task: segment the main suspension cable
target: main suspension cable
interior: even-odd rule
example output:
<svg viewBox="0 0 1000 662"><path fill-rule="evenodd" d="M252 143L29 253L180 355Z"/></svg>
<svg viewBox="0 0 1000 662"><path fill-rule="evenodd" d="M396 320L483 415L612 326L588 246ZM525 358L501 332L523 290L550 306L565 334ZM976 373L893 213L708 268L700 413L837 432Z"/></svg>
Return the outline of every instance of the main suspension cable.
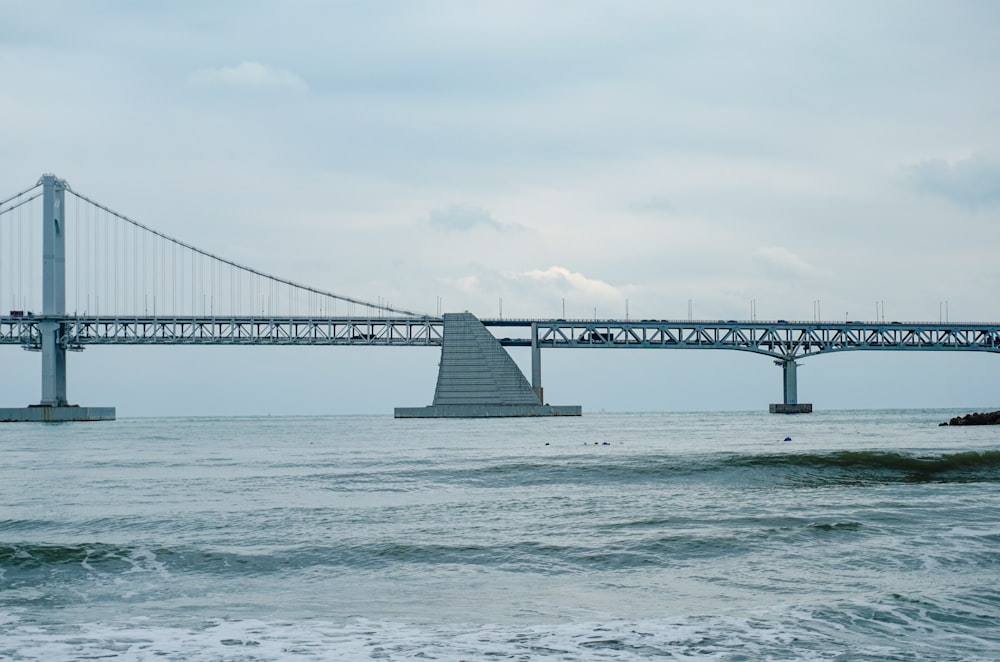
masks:
<svg viewBox="0 0 1000 662"><path fill-rule="evenodd" d="M14 210L42 196L43 191L39 191L39 192L14 204L7 208L2 208L4 204L18 197L17 195L1 203L0 204L0 215L1 215Z"/></svg>
<svg viewBox="0 0 1000 662"><path fill-rule="evenodd" d="M429 317L426 315L385 305L380 305L318 289L289 280L271 275L237 263L196 247L165 234L130 218L76 191L66 188L69 193L120 219L174 244L252 275L263 278L322 296L343 301L377 310L384 310L402 315L413 317Z"/></svg>
<svg viewBox="0 0 1000 662"><path fill-rule="evenodd" d="M4 200L0 201L0 207L28 193L41 186L40 180L39 182L25 190L18 193ZM36 197L42 193L40 192L32 197Z"/></svg>

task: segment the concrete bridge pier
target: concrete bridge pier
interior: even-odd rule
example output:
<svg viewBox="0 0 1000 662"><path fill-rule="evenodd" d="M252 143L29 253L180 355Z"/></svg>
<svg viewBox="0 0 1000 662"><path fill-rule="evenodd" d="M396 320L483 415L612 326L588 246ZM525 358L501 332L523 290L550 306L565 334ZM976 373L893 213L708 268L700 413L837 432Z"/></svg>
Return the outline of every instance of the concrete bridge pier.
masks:
<svg viewBox="0 0 1000 662"><path fill-rule="evenodd" d="M540 403L544 403L543 390L541 383L541 356L540 347L538 341L538 332L537 323L532 323L531 328L531 343L532 375L532 388L536 395Z"/></svg>
<svg viewBox="0 0 1000 662"><path fill-rule="evenodd" d="M793 358L786 358L775 361L776 365L781 366L783 370L783 403L773 403L769 405L769 412L789 414L800 413L812 413L812 403L797 403L797 364Z"/></svg>

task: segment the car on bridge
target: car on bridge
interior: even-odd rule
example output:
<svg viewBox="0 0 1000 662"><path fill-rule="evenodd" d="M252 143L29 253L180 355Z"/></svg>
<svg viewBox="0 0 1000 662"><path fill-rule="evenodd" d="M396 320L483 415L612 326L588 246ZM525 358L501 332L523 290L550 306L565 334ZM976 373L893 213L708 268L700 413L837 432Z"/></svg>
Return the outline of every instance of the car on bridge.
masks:
<svg viewBox="0 0 1000 662"><path fill-rule="evenodd" d="M586 331L579 336L578 340L582 342L599 343L613 342L613 337L611 333L605 333L598 331L590 330L592 331Z"/></svg>

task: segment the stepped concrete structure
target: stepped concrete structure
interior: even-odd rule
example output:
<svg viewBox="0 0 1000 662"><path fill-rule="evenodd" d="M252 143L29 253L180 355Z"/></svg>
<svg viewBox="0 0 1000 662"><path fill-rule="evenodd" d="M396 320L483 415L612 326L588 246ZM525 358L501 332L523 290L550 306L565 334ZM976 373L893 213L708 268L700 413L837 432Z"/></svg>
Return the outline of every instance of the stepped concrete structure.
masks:
<svg viewBox="0 0 1000 662"><path fill-rule="evenodd" d="M394 414L396 418L478 418L501 417L578 416L582 413L580 406L553 406L542 403L540 396L541 388L533 389L522 372L501 344L473 314L467 312L456 314L445 314L441 360L433 405L425 407L396 407Z"/></svg>

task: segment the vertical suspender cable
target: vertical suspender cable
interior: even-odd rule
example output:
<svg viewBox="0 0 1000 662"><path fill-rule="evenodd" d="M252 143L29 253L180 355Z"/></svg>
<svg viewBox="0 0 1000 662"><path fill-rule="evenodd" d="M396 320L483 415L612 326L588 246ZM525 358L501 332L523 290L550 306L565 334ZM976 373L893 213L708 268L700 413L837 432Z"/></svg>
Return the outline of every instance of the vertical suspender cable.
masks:
<svg viewBox="0 0 1000 662"><path fill-rule="evenodd" d="M111 225L112 221L110 215L105 214L105 248L104 261L106 298L105 299L105 315L110 315L114 313L113 293L114 279L112 272L113 255L112 250L112 237L114 230Z"/></svg>
<svg viewBox="0 0 1000 662"><path fill-rule="evenodd" d="M138 228L134 226L132 227L133 237L133 258L132 267L133 307L134 315L138 315L139 309L138 305L140 277L138 271L141 267L138 254L138 245L139 241Z"/></svg>
<svg viewBox="0 0 1000 662"><path fill-rule="evenodd" d="M112 265L113 273L113 301L111 313L117 317L120 309L118 304L119 286L118 272L119 254L118 228L119 222L117 218L112 219L113 227L113 242Z"/></svg>
<svg viewBox="0 0 1000 662"><path fill-rule="evenodd" d="M92 243L91 239L94 234L94 222L93 217L96 212L96 207L88 206L85 214L87 226L86 231L83 236L85 244L85 261L86 261L84 290L87 301L86 310L88 316L92 314L91 301L91 296L94 290L91 283L92 279L95 261L95 257L92 248Z"/></svg>
<svg viewBox="0 0 1000 662"><path fill-rule="evenodd" d="M8 231L9 239L8 243L9 259L7 262L8 268L9 282L8 286L11 296L10 300L11 308L14 308L13 295L16 278L14 269L16 252L15 249L16 244L15 239L15 220L14 215L12 212L8 218Z"/></svg>
<svg viewBox="0 0 1000 662"><path fill-rule="evenodd" d="M35 259L34 238L35 234L31 214L29 214L27 233L28 237L28 296L26 305L22 307L26 310L34 308L34 282L35 272L34 265Z"/></svg>
<svg viewBox="0 0 1000 662"><path fill-rule="evenodd" d="M11 308L20 308L20 299L23 298L22 282L23 266L23 256L22 238L23 234L22 227L23 216L21 208L19 208L17 222L17 242L18 246L17 257L17 284L16 295L17 299Z"/></svg>
<svg viewBox="0 0 1000 662"><path fill-rule="evenodd" d="M146 293L150 298L146 305L147 310L147 314L155 314L155 301L157 293L158 280L158 250L159 246L157 238L153 236L149 252L150 260L150 268L149 272L150 278L149 288Z"/></svg>
<svg viewBox="0 0 1000 662"><path fill-rule="evenodd" d="M101 223L101 212L95 208L94 213L92 234L94 239L92 258L93 289L94 297L94 316L99 316L99 307L101 287L100 270L100 252L99 247Z"/></svg>
<svg viewBox="0 0 1000 662"><path fill-rule="evenodd" d="M127 312L129 317L133 316L136 309L135 300L136 296L135 277L135 247L136 238L134 230L129 222L123 220L124 236L123 254L124 258L124 278L126 297L126 302ZM130 256L130 247L132 248ZM131 234L131 242L129 239ZM130 298L127 294L131 294Z"/></svg>
<svg viewBox="0 0 1000 662"><path fill-rule="evenodd" d="M4 293L3 286L3 269L5 262L3 259L3 248L4 246L2 230L6 224L4 221L4 214L0 214L0 308L2 308L3 297Z"/></svg>
<svg viewBox="0 0 1000 662"><path fill-rule="evenodd" d="M91 271L90 244L89 239L91 235L91 223L90 218L94 209L91 205L86 205L84 217L86 225L84 232L82 232L81 237L84 242L84 258L85 262L84 269L84 290L86 298L86 304L84 307L85 314L90 315L90 279Z"/></svg>
<svg viewBox="0 0 1000 662"><path fill-rule="evenodd" d="M103 247L104 241L101 236L105 226L103 211L96 209L94 220L94 246L93 263L94 285L94 315L99 318L101 314L101 295L104 291L105 285L105 276L103 270Z"/></svg>
<svg viewBox="0 0 1000 662"><path fill-rule="evenodd" d="M4 244L3 239L3 228L10 225L10 217L8 217L6 223L3 219L4 216L0 215L0 308L3 308L3 300L6 293L2 286L3 278L3 270L6 265L9 270L10 262L3 259L3 248Z"/></svg>
<svg viewBox="0 0 1000 662"><path fill-rule="evenodd" d="M13 294L16 280L15 270L14 270L16 250L15 249L16 244L15 237L15 218L12 212L8 218L8 242L9 260L7 261L9 278L8 289L10 293L10 308L14 308Z"/></svg>
<svg viewBox="0 0 1000 662"><path fill-rule="evenodd" d="M92 257L93 263L92 267L94 283L93 282L94 302L94 316L99 316L101 287L102 287L100 268L100 250L99 245L100 241L101 217L99 212L95 211L93 234L94 238L93 253Z"/></svg>
<svg viewBox="0 0 1000 662"><path fill-rule="evenodd" d="M80 290L80 260L79 241L80 235L79 231L80 217L80 198L74 198L74 210L73 227L72 232L74 236L74 299L73 306L74 314L77 314L80 309L79 302L80 298L79 294ZM69 224L65 224L68 229Z"/></svg>
<svg viewBox="0 0 1000 662"><path fill-rule="evenodd" d="M110 239L110 234L108 216L105 212L101 217L101 222L104 238L102 247L101 276L103 283L103 291L105 295L104 302L105 314L110 304L110 271L109 267ZM98 302L98 315L101 314L100 302Z"/></svg>
<svg viewBox="0 0 1000 662"><path fill-rule="evenodd" d="M7 289L0 289L0 308L4 307L8 291L12 291L14 279L13 274L13 260L14 256L13 245L13 226L14 216L13 211L8 211L5 216L0 216L0 239L2 239L3 229L7 229L7 238L6 242L0 241L0 275L6 270L5 278L3 280ZM9 256L6 260L2 252L2 246L6 245Z"/></svg>
<svg viewBox="0 0 1000 662"><path fill-rule="evenodd" d="M107 214L102 214L100 224L104 236L101 249L102 257L100 267L101 277L103 284L104 301L105 311L109 305L110 297L109 276L108 259L110 240L108 225ZM101 305L99 299L97 314L101 316Z"/></svg>
<svg viewBox="0 0 1000 662"><path fill-rule="evenodd" d="M89 217L92 209L90 205L85 203L84 206L84 212L78 220L80 239L83 245L82 257L81 258L82 288L86 302L81 300L80 305L84 315L89 315L89 244L88 240L89 234Z"/></svg>

